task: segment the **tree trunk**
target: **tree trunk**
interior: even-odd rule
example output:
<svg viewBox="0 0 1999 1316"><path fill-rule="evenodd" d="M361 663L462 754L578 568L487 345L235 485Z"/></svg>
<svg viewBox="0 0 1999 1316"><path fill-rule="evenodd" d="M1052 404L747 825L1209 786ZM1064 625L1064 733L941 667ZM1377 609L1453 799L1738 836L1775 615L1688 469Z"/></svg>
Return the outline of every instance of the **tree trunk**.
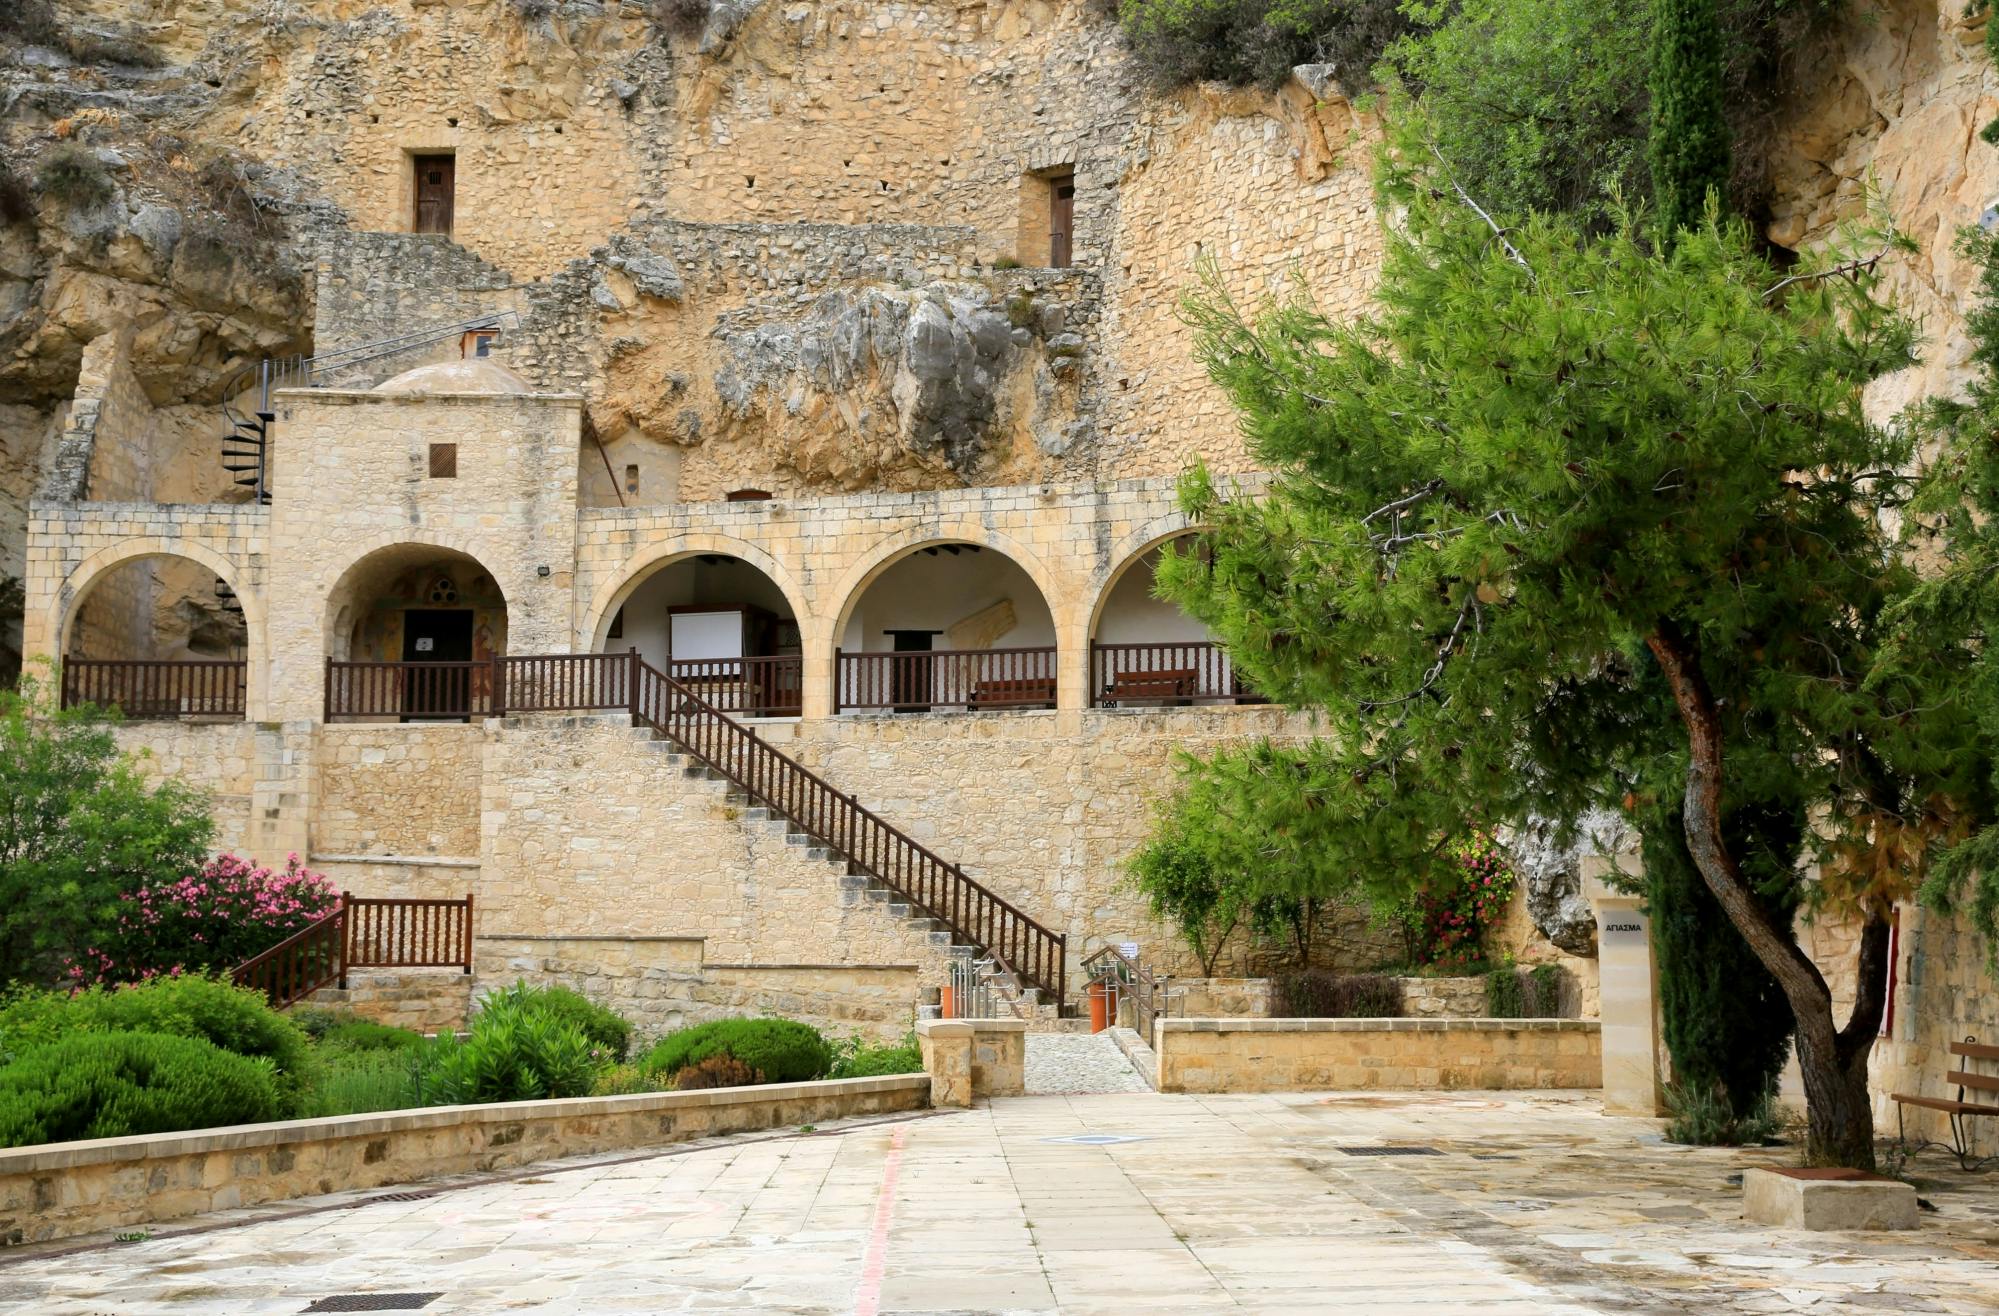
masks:
<svg viewBox="0 0 1999 1316"><path fill-rule="evenodd" d="M1798 1058L1807 1098L1809 1164L1875 1169L1872 1110L1867 1087L1867 1058L1880 1017L1880 968L1886 954L1886 912L1872 910L1862 934L1859 991L1853 1018L1844 1032L1835 1023L1830 989L1816 966L1760 905L1725 843L1722 831L1723 737L1718 707L1701 671L1696 646L1672 622L1662 622L1646 641L1665 674L1688 735L1690 754L1683 812L1689 851L1710 890L1788 998L1796 1018Z"/></svg>

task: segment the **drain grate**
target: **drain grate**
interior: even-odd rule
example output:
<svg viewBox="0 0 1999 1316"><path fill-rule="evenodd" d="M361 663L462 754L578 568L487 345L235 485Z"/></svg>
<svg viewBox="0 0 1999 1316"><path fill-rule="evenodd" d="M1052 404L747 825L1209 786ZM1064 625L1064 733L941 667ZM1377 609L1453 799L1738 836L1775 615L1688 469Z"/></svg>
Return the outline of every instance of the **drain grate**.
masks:
<svg viewBox="0 0 1999 1316"><path fill-rule="evenodd" d="M419 1310L442 1295L442 1291L423 1293L361 1293L332 1295L321 1299L304 1309L303 1312L355 1312Z"/></svg>
<svg viewBox="0 0 1999 1316"><path fill-rule="evenodd" d="M1442 1155L1437 1148L1426 1146L1346 1146L1337 1149L1345 1155L1364 1157L1426 1156Z"/></svg>
<svg viewBox="0 0 1999 1316"><path fill-rule="evenodd" d="M426 1200L439 1195L442 1190L426 1190L372 1195L366 1198L345 1204L345 1209L355 1209L376 1204L410 1202Z"/></svg>

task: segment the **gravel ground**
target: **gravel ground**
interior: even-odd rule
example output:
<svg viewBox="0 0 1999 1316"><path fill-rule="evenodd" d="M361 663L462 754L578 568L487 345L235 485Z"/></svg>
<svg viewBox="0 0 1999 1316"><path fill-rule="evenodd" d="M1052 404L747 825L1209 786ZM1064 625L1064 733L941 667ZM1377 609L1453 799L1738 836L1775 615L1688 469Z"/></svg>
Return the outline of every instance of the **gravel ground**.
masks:
<svg viewBox="0 0 1999 1316"><path fill-rule="evenodd" d="M1117 1093L1145 1092L1149 1089L1108 1034L1027 1033L1026 1038L1025 1075L1026 1091L1030 1094Z"/></svg>

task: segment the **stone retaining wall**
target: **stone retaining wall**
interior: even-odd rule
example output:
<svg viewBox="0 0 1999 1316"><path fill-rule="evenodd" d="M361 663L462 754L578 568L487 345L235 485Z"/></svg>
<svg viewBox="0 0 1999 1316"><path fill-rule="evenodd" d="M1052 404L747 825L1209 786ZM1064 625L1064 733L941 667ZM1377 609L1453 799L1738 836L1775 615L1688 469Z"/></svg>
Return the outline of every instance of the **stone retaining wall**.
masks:
<svg viewBox="0 0 1999 1316"><path fill-rule="evenodd" d="M1602 1085L1599 1024L1581 1020L1345 1020L1160 1019L1154 1023L1159 1092L1201 1093L1376 1089L1394 1090L1595 1088Z"/></svg>
<svg viewBox="0 0 1999 1316"><path fill-rule="evenodd" d="M719 1134L770 1129L865 1115L917 1110L929 1104L930 1079L921 1074L715 1090L450 1107L232 1127L164 1135L85 1141L0 1151L0 1246L54 1240L284 1199L417 1181L441 1175L491 1171L561 1157L664 1145Z"/></svg>

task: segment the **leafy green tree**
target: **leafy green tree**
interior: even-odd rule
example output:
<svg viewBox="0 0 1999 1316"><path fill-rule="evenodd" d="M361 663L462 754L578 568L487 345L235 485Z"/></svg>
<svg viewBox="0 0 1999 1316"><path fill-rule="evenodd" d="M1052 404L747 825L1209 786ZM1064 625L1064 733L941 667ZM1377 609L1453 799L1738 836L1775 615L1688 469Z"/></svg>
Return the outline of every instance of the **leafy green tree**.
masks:
<svg viewBox="0 0 1999 1316"><path fill-rule="evenodd" d="M149 787L131 759L121 753L102 710L86 707L57 710L46 697L44 683L29 675L18 692L0 691L0 980L51 981L92 946L108 940L119 916L121 894L150 883L170 880L201 866L214 829L206 802L198 792L174 779Z"/></svg>
<svg viewBox="0 0 1999 1316"><path fill-rule="evenodd" d="M1156 918L1174 925L1209 977L1214 974L1232 937L1239 929L1309 970L1319 929L1330 905L1349 895L1356 886L1350 871L1339 866L1336 853L1319 845L1308 795L1311 767L1297 749L1262 741L1224 750L1208 760L1184 758L1177 789L1158 804L1153 837L1127 861L1132 882Z"/></svg>
<svg viewBox="0 0 1999 1316"><path fill-rule="evenodd" d="M1406 151L1432 144L1466 189L1494 214L1512 217L1534 212L1573 213L1597 228L1611 223L1614 195L1643 196L1650 189L1645 157L1646 0L1416 0L1405 7L1420 26L1389 49L1385 63L1398 82L1387 119Z"/></svg>
<svg viewBox="0 0 1999 1316"><path fill-rule="evenodd" d="M1592 239L1572 220L1545 217L1502 231L1426 160L1388 162L1382 200L1405 217L1389 240L1375 317L1335 324L1300 301L1249 318L1213 289L1190 305L1208 368L1237 404L1254 454L1276 475L1266 494L1242 497L1197 474L1184 491L1188 509L1211 527L1197 553L1169 552L1160 568L1164 592L1215 630L1259 690L1325 711L1331 734L1313 753L1314 827L1375 884L1424 884L1467 817L1494 828L1633 799L1677 803L1692 857L1709 889L1781 988L1798 1022L1812 1161L1868 1166L1874 1157L1865 1065L1880 1019L1890 905L1922 871L1923 842L1949 825L1932 804L1957 792L1963 732L1930 719L1922 674L1899 669L1863 686L1886 609L1914 578L1883 527L1911 451L1908 435L1868 420L1863 387L1913 360L1913 326L1871 298L1876 258L1809 264L1783 277L1757 255L1746 233L1710 217L1660 252L1633 221ZM1789 790L1828 823L1809 839L1827 891L1860 919L1856 1006L1842 1025L1825 978L1758 898L1757 877L1726 834L1729 811Z"/></svg>
<svg viewBox="0 0 1999 1316"><path fill-rule="evenodd" d="M1649 161L1661 233L1667 237L1699 222L1711 195L1725 198L1729 182L1730 138L1723 97L1722 35L1716 19L1715 0L1652 0L1651 28Z"/></svg>

